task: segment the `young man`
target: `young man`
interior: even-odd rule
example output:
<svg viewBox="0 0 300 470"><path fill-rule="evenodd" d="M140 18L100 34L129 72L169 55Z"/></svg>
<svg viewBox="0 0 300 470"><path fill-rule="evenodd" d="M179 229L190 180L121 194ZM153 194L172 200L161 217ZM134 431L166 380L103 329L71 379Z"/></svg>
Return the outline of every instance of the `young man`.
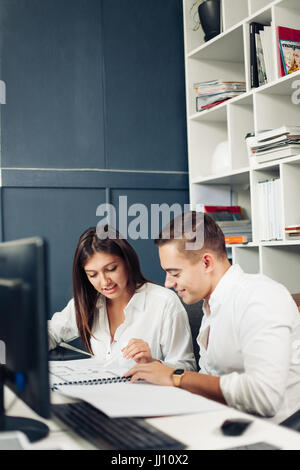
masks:
<svg viewBox="0 0 300 470"><path fill-rule="evenodd" d="M134 382L139 379L144 379L152 383L169 386L174 385L244 411L266 417L271 417L274 422L280 423L300 408L300 315L293 299L285 287L263 275L252 275L244 273L238 264L231 266L227 257L223 232L213 220L205 214L191 212L179 217L183 236L178 238L178 219L172 221L166 236L163 231L156 243L158 246L161 265L166 273L165 287L174 289L186 304L192 304L204 299L203 309L204 315L197 340L200 348L200 373L172 369L158 362L135 366L125 374ZM202 239L204 234L204 243L191 249L193 243ZM186 225L191 227L184 232Z"/></svg>

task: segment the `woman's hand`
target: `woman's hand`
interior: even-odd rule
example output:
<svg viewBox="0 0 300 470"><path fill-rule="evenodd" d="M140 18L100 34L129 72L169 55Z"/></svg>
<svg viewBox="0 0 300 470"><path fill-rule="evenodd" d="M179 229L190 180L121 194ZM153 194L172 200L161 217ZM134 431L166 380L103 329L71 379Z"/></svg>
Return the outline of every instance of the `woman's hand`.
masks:
<svg viewBox="0 0 300 470"><path fill-rule="evenodd" d="M146 363L153 362L154 360L152 357L151 351L149 346L148 343L140 339L136 339L132 338L129 342L127 346L122 349L122 351L124 358L128 359L132 359L136 362L141 364Z"/></svg>

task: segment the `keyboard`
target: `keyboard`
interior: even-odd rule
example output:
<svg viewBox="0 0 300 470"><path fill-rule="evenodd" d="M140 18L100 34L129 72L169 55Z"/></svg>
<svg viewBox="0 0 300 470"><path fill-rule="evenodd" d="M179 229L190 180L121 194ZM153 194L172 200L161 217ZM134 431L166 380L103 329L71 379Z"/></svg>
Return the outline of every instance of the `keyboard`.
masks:
<svg viewBox="0 0 300 470"><path fill-rule="evenodd" d="M78 402L68 404L52 405L52 413L79 435L86 439L100 449L111 450L179 450L183 449L187 446L157 429L141 418L110 418L100 411L91 405L85 402Z"/></svg>
<svg viewBox="0 0 300 470"><path fill-rule="evenodd" d="M256 442L256 443L240 446L227 449L225 450L280 450L280 448L271 444L264 442Z"/></svg>

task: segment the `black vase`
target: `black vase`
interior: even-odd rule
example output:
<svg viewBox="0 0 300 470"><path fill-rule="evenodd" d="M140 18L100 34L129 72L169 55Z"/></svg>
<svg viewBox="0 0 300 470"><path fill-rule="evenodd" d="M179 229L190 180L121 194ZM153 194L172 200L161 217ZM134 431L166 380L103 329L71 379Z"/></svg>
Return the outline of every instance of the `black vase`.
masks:
<svg viewBox="0 0 300 470"><path fill-rule="evenodd" d="M198 12L201 25L205 34L204 40L207 41L220 34L220 0L207 0L200 4L198 8Z"/></svg>

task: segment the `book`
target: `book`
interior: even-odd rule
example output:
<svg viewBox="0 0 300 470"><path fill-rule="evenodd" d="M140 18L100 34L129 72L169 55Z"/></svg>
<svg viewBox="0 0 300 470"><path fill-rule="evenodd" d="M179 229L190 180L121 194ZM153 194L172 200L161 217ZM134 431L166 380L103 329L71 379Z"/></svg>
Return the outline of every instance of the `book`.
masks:
<svg viewBox="0 0 300 470"><path fill-rule="evenodd" d="M210 109L221 104L229 99L230 98L225 98L225 99L218 101L202 106L199 107L197 102L196 104L196 111L199 112L203 111L204 110Z"/></svg>
<svg viewBox="0 0 300 470"><path fill-rule="evenodd" d="M300 238L300 232L296 232L298 233L287 233L286 236L287 240L299 240Z"/></svg>
<svg viewBox="0 0 300 470"><path fill-rule="evenodd" d="M270 150L256 154L250 157L250 163L264 163L270 161L288 157L295 156L300 154L300 144L298 145L291 145L279 150Z"/></svg>
<svg viewBox="0 0 300 470"><path fill-rule="evenodd" d="M233 244L248 243L248 237L246 236L225 236L225 243L228 244Z"/></svg>
<svg viewBox="0 0 300 470"><path fill-rule="evenodd" d="M262 131L255 135L253 134L247 134L246 139L247 147L250 164L255 163L260 163L290 156L298 155L300 150L300 126L284 126L272 130Z"/></svg>
<svg viewBox="0 0 300 470"><path fill-rule="evenodd" d="M244 92L246 91L246 83L244 82L228 82L226 85L226 82L221 82L218 84L211 85L209 84L205 85L205 81L202 85L198 83L194 85L195 93L200 96L205 95L209 95L218 94L222 92L231 92L235 91Z"/></svg>
<svg viewBox="0 0 300 470"><path fill-rule="evenodd" d="M254 88L259 87L259 79L258 70L257 55L256 38L256 34L259 34L259 30L260 31L264 29L264 25L256 22L251 22L249 26L250 26L250 66L251 88Z"/></svg>
<svg viewBox="0 0 300 470"><path fill-rule="evenodd" d="M300 139L300 135L298 136L289 136L289 134L286 134L281 136L257 142L256 144L252 144L251 149L253 154L255 150L266 150L273 147L276 148L279 146L286 144L284 143L289 143L298 142Z"/></svg>
<svg viewBox="0 0 300 470"><path fill-rule="evenodd" d="M202 106L204 106L221 101L223 101L229 98L231 98L239 95L239 93L237 92L225 92L218 94L214 95L202 96L197 96L196 99L196 107L197 111L201 109Z"/></svg>
<svg viewBox="0 0 300 470"><path fill-rule="evenodd" d="M213 80L194 83L194 87L197 93L198 92L207 92L207 89L212 88L220 89L221 88L229 90L235 90L240 88L245 89L246 85L246 81L227 81L221 79L217 79Z"/></svg>
<svg viewBox="0 0 300 470"><path fill-rule="evenodd" d="M241 227L250 225L251 223L249 219L241 219L243 220L225 221L217 221L217 224L223 229L225 229L229 227L231 228L234 227Z"/></svg>
<svg viewBox="0 0 300 470"><path fill-rule="evenodd" d="M288 240L296 240L300 239L300 225L291 225L293 226L289 226L285 227L285 231L286 237Z"/></svg>
<svg viewBox="0 0 300 470"><path fill-rule="evenodd" d="M265 64L266 78L268 83L272 82L275 78L274 72L274 68L272 54L273 41L272 38L272 27L271 25L269 26L264 26L264 29L260 31L261 42L262 46L264 60Z"/></svg>
<svg viewBox="0 0 300 470"><path fill-rule="evenodd" d="M285 231L288 232L300 232L300 225L293 225L285 227Z"/></svg>
<svg viewBox="0 0 300 470"><path fill-rule="evenodd" d="M280 178L275 178L275 179L260 181L258 187L259 193L259 205L260 231L259 236L261 241L282 240L283 238L283 217L281 195L281 187Z"/></svg>
<svg viewBox="0 0 300 470"><path fill-rule="evenodd" d="M273 138L288 134L291 135L300 135L300 126L292 126L287 125L274 129L267 130L263 131L260 131L255 137L258 143L259 142L267 140Z"/></svg>
<svg viewBox="0 0 300 470"><path fill-rule="evenodd" d="M202 205L201 210L211 216L216 222L223 221L233 221L240 220L244 219L243 209L239 206L218 206Z"/></svg>
<svg viewBox="0 0 300 470"><path fill-rule="evenodd" d="M246 82L228 82L221 80L214 80L206 82L196 83L195 82L194 86L196 97L196 112L199 112L205 109L209 109L214 106L216 106L226 100L233 97L237 96L246 91Z"/></svg>
<svg viewBox="0 0 300 470"><path fill-rule="evenodd" d="M263 30L255 32L256 57L257 63L258 80L259 86L261 86L268 82L267 81L265 62L262 45L261 38L261 33L264 31Z"/></svg>
<svg viewBox="0 0 300 470"><path fill-rule="evenodd" d="M277 40L277 53L278 57L279 69L280 76L284 76L290 73L292 73L300 69L300 52L299 48L300 42L300 30L290 28L281 26L278 26L276 30Z"/></svg>
<svg viewBox="0 0 300 470"><path fill-rule="evenodd" d="M292 139L286 138L286 139L280 142L270 144L261 146L258 146L254 148L252 148L252 154L255 155L260 155L268 153L271 153L271 151L277 152L278 151L285 148L289 148L293 146L297 147L300 143L300 139Z"/></svg>
<svg viewBox="0 0 300 470"><path fill-rule="evenodd" d="M300 70L300 41L296 41L286 40L280 39L279 42L281 57L284 69L285 75L287 75L296 71Z"/></svg>

